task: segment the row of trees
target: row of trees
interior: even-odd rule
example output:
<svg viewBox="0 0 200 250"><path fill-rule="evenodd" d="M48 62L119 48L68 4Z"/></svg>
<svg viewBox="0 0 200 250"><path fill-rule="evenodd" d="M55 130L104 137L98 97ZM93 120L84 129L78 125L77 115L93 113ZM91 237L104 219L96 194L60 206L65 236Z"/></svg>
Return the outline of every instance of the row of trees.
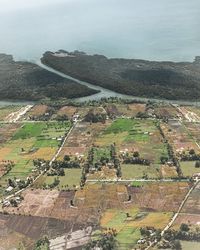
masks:
<svg viewBox="0 0 200 250"><path fill-rule="evenodd" d="M110 233L105 233L101 235L99 239L91 241L87 245L82 248L84 250L93 250L97 249L106 250L113 250L117 249L117 242L113 233L109 232Z"/></svg>
<svg viewBox="0 0 200 250"><path fill-rule="evenodd" d="M159 122L157 122L156 125L163 139L163 141L166 145L168 154L168 160L171 161L176 168L177 173L179 177L182 177L183 175L180 165L180 164L173 150L173 148L170 144L166 137L165 136L165 135L161 127ZM167 161L167 158L161 158L161 163Z"/></svg>
<svg viewBox="0 0 200 250"><path fill-rule="evenodd" d="M200 154L197 154L194 149L191 149L187 152L183 151L180 155L181 162L182 161L200 161Z"/></svg>
<svg viewBox="0 0 200 250"><path fill-rule="evenodd" d="M114 144L113 143L110 147L110 158L102 156L99 160L98 162L94 162L94 158L95 148L93 147L89 150L87 158L87 160L83 166L82 174L80 183L81 187L83 187L86 181L86 175L92 170L101 171L102 167L108 165L110 162L110 166L115 168L117 177L121 177L122 176L120 162L119 158L117 156L116 149L116 145Z"/></svg>
<svg viewBox="0 0 200 250"><path fill-rule="evenodd" d="M123 160L123 163L126 164L137 164L149 166L151 164L150 160L141 158L139 152L135 151L132 155L126 154L122 156Z"/></svg>
<svg viewBox="0 0 200 250"><path fill-rule="evenodd" d="M105 113L96 113L92 111L94 110L90 110L88 113L87 115L86 113L85 120L87 122L95 123L100 122L105 123L107 116L107 114Z"/></svg>

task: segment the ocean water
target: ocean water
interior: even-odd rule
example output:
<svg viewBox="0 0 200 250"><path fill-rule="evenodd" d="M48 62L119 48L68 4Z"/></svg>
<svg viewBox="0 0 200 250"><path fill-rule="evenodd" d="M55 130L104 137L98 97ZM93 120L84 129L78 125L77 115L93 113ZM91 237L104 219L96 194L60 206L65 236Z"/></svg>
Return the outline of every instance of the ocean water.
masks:
<svg viewBox="0 0 200 250"><path fill-rule="evenodd" d="M22 60L37 61L46 50L52 51L63 49L70 51L77 50L81 50L92 54L96 53L105 55L109 57L138 58L142 59L155 60L192 61L196 55L200 55L200 0L96 0L0 0L0 53L4 53L13 54L16 60Z"/></svg>

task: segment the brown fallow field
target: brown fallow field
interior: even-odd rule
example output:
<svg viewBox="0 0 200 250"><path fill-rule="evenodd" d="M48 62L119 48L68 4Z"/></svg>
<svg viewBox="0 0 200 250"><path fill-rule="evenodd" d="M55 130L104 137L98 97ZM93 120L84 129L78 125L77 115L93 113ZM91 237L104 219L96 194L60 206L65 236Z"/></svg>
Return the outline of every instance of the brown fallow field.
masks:
<svg viewBox="0 0 200 250"><path fill-rule="evenodd" d="M125 115L126 116L130 117L134 117L136 116L138 112L144 112L146 107L146 104L135 103L133 104L107 104L105 108L106 112L107 110L108 115L119 116Z"/></svg>
<svg viewBox="0 0 200 250"><path fill-rule="evenodd" d="M58 110L57 115L65 115L69 118L73 118L71 117L76 113L78 109L76 107L72 106L66 106L62 107L62 108Z"/></svg>
<svg viewBox="0 0 200 250"><path fill-rule="evenodd" d="M146 211L169 212L176 212L182 201L189 189L189 184L185 182L161 183L153 183L145 184L140 187L132 187L118 184L87 184L84 188L77 191L64 191L60 192L56 190L35 190L27 189L23 194L24 199L17 208L4 208L4 211L17 214L56 218L56 219L73 221L79 223L83 223L97 225L101 216L101 213L108 209L115 209L138 208ZM70 206L72 201L74 206Z"/></svg>
<svg viewBox="0 0 200 250"><path fill-rule="evenodd" d="M198 123L194 123L186 122L185 125L187 128L189 133L194 139L197 143L200 143L200 127Z"/></svg>
<svg viewBox="0 0 200 250"><path fill-rule="evenodd" d="M32 116L36 117L44 115L47 111L48 110L48 106L46 105L39 104L34 106L33 107L27 114L28 116Z"/></svg>
<svg viewBox="0 0 200 250"><path fill-rule="evenodd" d="M13 124L0 124L0 142L1 144L4 143L10 139L11 139L11 138L17 130L17 129L21 127L21 124L11 123Z"/></svg>
<svg viewBox="0 0 200 250"><path fill-rule="evenodd" d="M184 205L179 215L174 224L174 228L179 228L182 223L188 224L192 226L199 227L200 227L200 183L199 183L192 192Z"/></svg>
<svg viewBox="0 0 200 250"><path fill-rule="evenodd" d="M154 111L157 117L164 117L170 119L177 119L181 117L182 117L182 115L175 107L170 105L165 105L167 106L162 106L156 107L155 106Z"/></svg>
<svg viewBox="0 0 200 250"><path fill-rule="evenodd" d="M185 213L181 213L177 218L173 226L174 229L179 229L182 223L183 224L187 224L191 226L200 227L200 214L195 214Z"/></svg>
<svg viewBox="0 0 200 250"><path fill-rule="evenodd" d="M190 186L187 182L176 182L166 183L159 182L155 183L145 184L141 187L128 187L129 194L130 194L132 198L132 202L131 205L133 205L139 208L149 211L171 212L176 212L178 209L182 201L186 194L189 190Z"/></svg>
<svg viewBox="0 0 200 250"><path fill-rule="evenodd" d="M54 238L60 235L84 228L86 226L83 224L77 224L79 223L74 224L73 221L64 220L60 220L52 218L32 216L16 215L10 215L0 214L0 240L1 246L0 244L1 249L14 249L19 246L23 244L24 248L29 250L34 249L35 241L47 235L49 239Z"/></svg>
<svg viewBox="0 0 200 250"><path fill-rule="evenodd" d="M186 151L192 149L193 149L197 152L200 152L200 150L193 139L188 132L188 130L185 126L184 124L179 121L170 120L167 124L162 122L161 127L163 130L165 135L169 142L173 147L174 151L178 154L179 152Z"/></svg>

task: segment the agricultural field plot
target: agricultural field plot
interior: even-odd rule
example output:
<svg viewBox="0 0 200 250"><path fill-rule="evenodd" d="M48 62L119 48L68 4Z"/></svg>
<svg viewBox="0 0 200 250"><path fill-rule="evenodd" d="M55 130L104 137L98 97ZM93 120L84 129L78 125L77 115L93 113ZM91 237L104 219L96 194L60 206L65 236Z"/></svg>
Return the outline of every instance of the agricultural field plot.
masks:
<svg viewBox="0 0 200 250"><path fill-rule="evenodd" d="M25 215L39 216L44 217L48 217L54 205L54 201L56 200L59 195L59 191L55 190L41 190L39 189L35 190L27 189L23 194L24 199L21 203L18 208L11 207L3 208L5 212L6 211L10 213L13 213Z"/></svg>
<svg viewBox="0 0 200 250"><path fill-rule="evenodd" d="M180 228L181 224L187 224L191 226L198 227L200 227L200 214L183 213L180 213L175 221L173 225L173 229L177 229L178 230Z"/></svg>
<svg viewBox="0 0 200 250"><path fill-rule="evenodd" d="M77 156L75 157L82 156L80 155L86 156L87 152L94 142L96 137L100 134L101 134L104 129L109 126L110 122L108 120L105 124L101 123L96 123L91 124L87 122L80 122L76 124L76 126L71 133L63 148L58 157L58 159L63 159L64 155Z"/></svg>
<svg viewBox="0 0 200 250"><path fill-rule="evenodd" d="M177 119L182 118L182 115L174 106L170 105L165 105L167 106L162 105L154 108L154 112L156 116L156 117L160 118L173 119Z"/></svg>
<svg viewBox="0 0 200 250"><path fill-rule="evenodd" d="M121 165L122 175L122 179L127 180L133 179L136 178L149 178L153 179L162 178L170 178L177 177L177 172L175 167L172 167L165 165L160 166L156 167L142 165L136 164L123 164Z"/></svg>
<svg viewBox="0 0 200 250"><path fill-rule="evenodd" d="M129 186L128 189L129 194L132 198L132 202L128 205L143 209L148 211L167 212L176 212L186 194L189 190L189 184L186 182L171 182L167 183L161 182L156 182L152 183L144 183L142 186L138 187L133 187Z"/></svg>
<svg viewBox="0 0 200 250"><path fill-rule="evenodd" d="M162 165L160 169L160 177L163 178L174 178L178 177L178 173L177 172L176 167L167 165Z"/></svg>
<svg viewBox="0 0 200 250"><path fill-rule="evenodd" d="M0 236L1 248L2 250L9 249L19 249L23 247L23 249L33 249L35 241L36 240L31 239L26 236L13 231L7 227L4 227L3 230L7 232L2 235L4 236Z"/></svg>
<svg viewBox="0 0 200 250"><path fill-rule="evenodd" d="M33 106L30 111L26 114L26 117L31 117L31 118L33 117L38 118L36 117L40 117L44 115L45 115L45 112L46 114L48 110L48 106L46 105L39 104L34 106Z"/></svg>
<svg viewBox="0 0 200 250"><path fill-rule="evenodd" d="M138 113L139 112L145 112L146 106L146 104L141 104L137 103L139 104L128 104L127 110L128 108L128 115L130 115L135 117Z"/></svg>
<svg viewBox="0 0 200 250"><path fill-rule="evenodd" d="M196 144L193 137L190 135L188 130L182 122L177 120L169 120L168 123L161 123L161 127L163 131L165 136L168 140L170 144L171 144L173 148L175 153L178 154L181 152L191 150L189 149L194 149L196 153L200 152L200 150Z"/></svg>
<svg viewBox="0 0 200 250"><path fill-rule="evenodd" d="M28 190L24 191L22 195L23 195L24 199L18 207L18 208L11 207L5 208L4 207L4 212L5 210L11 213L26 215L38 216L43 217L51 217L51 214L60 196L60 192L57 190L52 190L32 189L26 189ZM70 208L70 199L73 199L74 195L74 192L66 192L68 196L65 196L65 209Z"/></svg>
<svg viewBox="0 0 200 250"><path fill-rule="evenodd" d="M107 128L95 141L95 145L100 146L109 146L110 144L115 142L119 153L125 152L128 153L132 153L138 151L142 158L150 160L151 163L156 165L160 164L160 156L167 156L167 151L166 147L162 141L160 133L155 124L153 120L146 120L124 119L118 119L112 123L112 125Z"/></svg>
<svg viewBox="0 0 200 250"><path fill-rule="evenodd" d="M9 106L0 106L0 121L6 121L6 118L12 113L18 111L23 107L21 106L16 105L13 105Z"/></svg>
<svg viewBox="0 0 200 250"><path fill-rule="evenodd" d="M40 123L26 123L13 135L12 139L5 143L0 150L1 154L1 160L10 160L15 163L14 167L0 180L0 184L2 185L1 192L1 196L4 189L7 185L7 181L10 177L11 179L15 178L23 180L27 178L28 176L33 175L32 171L33 167L33 160L40 158L47 160L51 160L55 154L61 142L60 141L65 134L70 128L71 123L67 122L54 122L48 123L42 122Z"/></svg>
<svg viewBox="0 0 200 250"><path fill-rule="evenodd" d="M102 210L110 208L117 208L124 207L124 203L128 198L128 194L126 186L122 185L104 184L89 184L84 187L84 189L81 189L76 192L74 201L75 205L79 207L80 206L84 208L89 208L93 207L94 208L101 208Z"/></svg>
<svg viewBox="0 0 200 250"><path fill-rule="evenodd" d="M136 104L107 104L105 107L105 109L106 111L109 116L113 116L115 117L122 116L135 117L138 113L139 112L144 112L145 110L146 104L134 103Z"/></svg>
<svg viewBox="0 0 200 250"><path fill-rule="evenodd" d="M183 213L194 214L200 214L200 183L199 183L192 192L186 202L182 210Z"/></svg>
<svg viewBox="0 0 200 250"><path fill-rule="evenodd" d="M87 180L110 180L117 179L117 171L114 167L113 161L111 159L111 147L93 147L93 167L90 167L90 170L88 174L87 175ZM96 166L97 164L97 168Z"/></svg>
<svg viewBox="0 0 200 250"><path fill-rule="evenodd" d="M183 176L187 177L191 177L195 174L196 174L200 173L200 169L195 167L195 161L180 161L181 171L182 169L183 175Z"/></svg>
<svg viewBox="0 0 200 250"><path fill-rule="evenodd" d="M94 171L94 173L91 173L87 175L87 180L110 180L117 179L116 170L114 168L110 169L109 167L105 166L103 166L101 170L102 171Z"/></svg>
<svg viewBox="0 0 200 250"><path fill-rule="evenodd" d="M134 209L126 209L122 210L112 209L106 210L102 215L100 222L102 229L106 231L108 228L112 228L116 230L117 234L117 240L119 245L119 249L129 249L133 248L141 237L139 228L144 227L151 226L158 229L163 229L170 220L172 216L172 213L154 212L145 212L141 210L133 208Z"/></svg>
<svg viewBox="0 0 200 250"><path fill-rule="evenodd" d="M57 113L58 116L61 116L65 115L70 119L72 118L75 113L77 113L78 109L77 107L71 106L65 106L61 108L60 108Z"/></svg>
<svg viewBox="0 0 200 250"><path fill-rule="evenodd" d="M94 192L91 188L89 194L87 191L87 197L92 196L92 200L82 198L78 192L70 191L63 191L59 192L58 190L27 189L23 194L24 199L21 203L17 208L13 207L5 207L3 212L7 211L6 212L23 215L28 215L53 218L67 221L75 226L84 223L85 225L90 224L97 225L100 214L99 211L99 201L96 197L93 202ZM73 199L76 206L77 207L71 206L71 202ZM113 192L109 195L112 199ZM101 203L103 203L102 198L103 198L101 194ZM110 206L113 207L111 200L110 202ZM116 198L116 190L115 192L114 199ZM109 196L108 194L105 195Z"/></svg>
<svg viewBox="0 0 200 250"><path fill-rule="evenodd" d="M1 144L4 143L10 139L11 139L11 138L13 135L21 126L20 124L4 124L0 123L0 142Z"/></svg>
<svg viewBox="0 0 200 250"><path fill-rule="evenodd" d="M65 174L65 176L51 176L43 175L34 183L34 187L37 188L43 188L41 187L47 186L53 183L55 178L55 177L59 180L59 184L55 188L62 190L68 190L68 189L72 190L77 188L80 184L82 169L76 169L70 168L72 169L66 169L64 170Z"/></svg>
<svg viewBox="0 0 200 250"><path fill-rule="evenodd" d="M148 176L150 178L159 178L160 176L160 172L159 168L157 169L151 166L148 166L136 164L122 164L121 167L122 175L122 179L128 180L136 178L143 178L144 176Z"/></svg>
<svg viewBox="0 0 200 250"><path fill-rule="evenodd" d="M101 148L93 148L94 150L94 160L92 161L96 162L100 161L101 158L105 158L110 160L110 147L103 147Z"/></svg>
<svg viewBox="0 0 200 250"><path fill-rule="evenodd" d="M200 243L199 242L187 241L181 241L182 250L188 250L192 249L193 250L199 250L200 248Z"/></svg>
<svg viewBox="0 0 200 250"><path fill-rule="evenodd" d="M184 122L186 123L184 123L187 129L190 136L194 138L197 143L200 143L200 127L198 123ZM200 152L200 149L199 150Z"/></svg>
<svg viewBox="0 0 200 250"><path fill-rule="evenodd" d="M7 173L8 169L7 165L11 163L10 161L7 161L3 160L5 161L0 161L0 178L5 174Z"/></svg>
<svg viewBox="0 0 200 250"><path fill-rule="evenodd" d="M55 238L59 235L62 235L78 229L84 227L84 225L76 223L74 225L72 221L53 219L55 218L41 217L34 216L14 215L8 215L0 214L0 232L1 230L0 239L2 249L16 249L17 246L20 249L33 249L35 241L47 235L49 239Z"/></svg>
<svg viewBox="0 0 200 250"><path fill-rule="evenodd" d="M83 118L87 115L91 108L92 107L84 106L82 107L77 107L77 112L81 118Z"/></svg>

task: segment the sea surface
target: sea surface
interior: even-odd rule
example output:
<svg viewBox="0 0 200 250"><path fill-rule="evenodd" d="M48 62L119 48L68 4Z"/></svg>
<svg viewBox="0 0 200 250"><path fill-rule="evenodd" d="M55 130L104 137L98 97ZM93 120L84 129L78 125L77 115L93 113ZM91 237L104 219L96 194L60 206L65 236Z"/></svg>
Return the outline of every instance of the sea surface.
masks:
<svg viewBox="0 0 200 250"><path fill-rule="evenodd" d="M55 51L60 49L64 49L68 51L81 50L92 54L96 53L105 55L111 57L136 58L154 60L192 61L196 55L200 55L200 0L31 0L27 1L23 0L0 0L0 53L14 54L15 59L20 60L37 61L46 50Z"/></svg>

